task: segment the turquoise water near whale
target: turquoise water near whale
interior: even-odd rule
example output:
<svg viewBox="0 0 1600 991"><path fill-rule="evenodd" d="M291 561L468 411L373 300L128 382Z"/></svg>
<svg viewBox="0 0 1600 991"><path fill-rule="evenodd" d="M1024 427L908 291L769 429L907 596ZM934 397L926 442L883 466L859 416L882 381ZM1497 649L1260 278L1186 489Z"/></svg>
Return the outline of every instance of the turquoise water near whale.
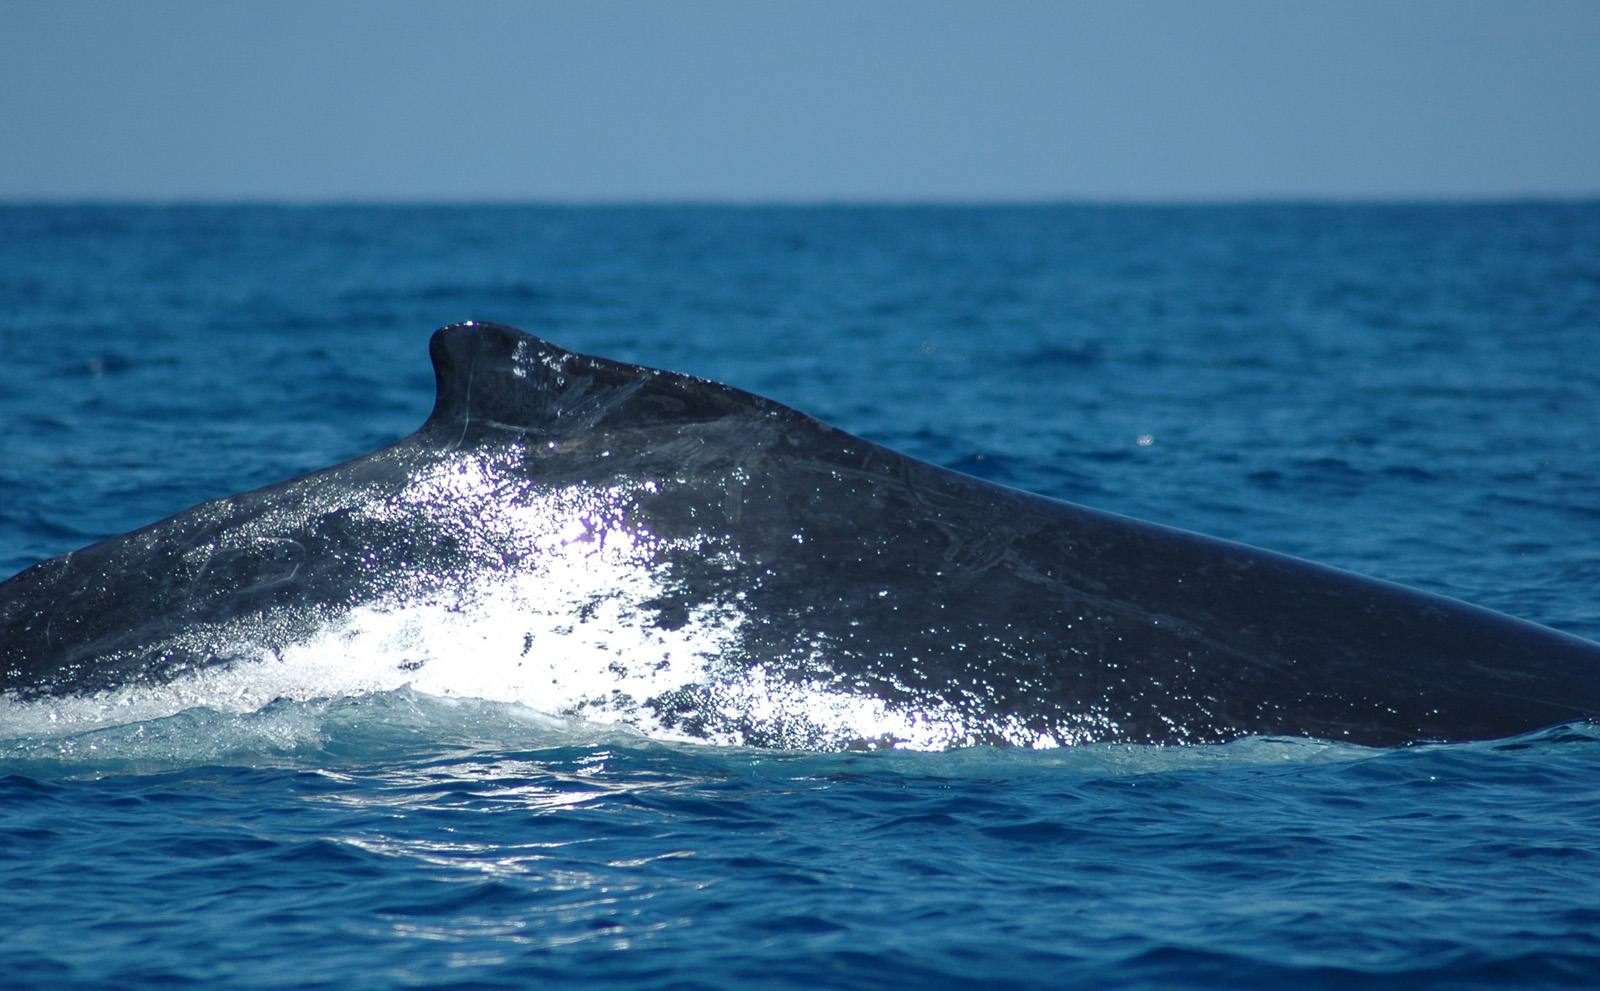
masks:
<svg viewBox="0 0 1600 991"><path fill-rule="evenodd" d="M363 453L416 428L432 404L427 333L457 319L497 319L575 349L728 381L924 459L1024 489L1280 550L1456 597L1600 639L1600 203L1190 207L0 207L0 572L6 573L193 505ZM1502 741L1379 751L1313 741L1257 739L1206 747L806 754L665 744L523 708L402 691L233 710L219 697L172 716L54 732L0 723L0 986L10 987L1056 988L1595 987L1600 978L1600 734L1581 724Z"/></svg>

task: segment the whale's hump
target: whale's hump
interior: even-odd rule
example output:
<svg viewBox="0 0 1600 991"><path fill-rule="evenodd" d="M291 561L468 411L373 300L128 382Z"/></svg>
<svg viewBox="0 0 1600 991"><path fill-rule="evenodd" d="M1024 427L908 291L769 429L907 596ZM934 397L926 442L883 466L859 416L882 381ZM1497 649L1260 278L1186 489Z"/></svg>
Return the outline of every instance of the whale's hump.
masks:
<svg viewBox="0 0 1600 991"><path fill-rule="evenodd" d="M464 322L445 327L434 333L429 346L438 386L435 408L422 429L464 438L471 432L486 429L557 438L601 427L705 422L733 415L803 415L750 393L704 379L571 352L513 327L487 322Z"/></svg>

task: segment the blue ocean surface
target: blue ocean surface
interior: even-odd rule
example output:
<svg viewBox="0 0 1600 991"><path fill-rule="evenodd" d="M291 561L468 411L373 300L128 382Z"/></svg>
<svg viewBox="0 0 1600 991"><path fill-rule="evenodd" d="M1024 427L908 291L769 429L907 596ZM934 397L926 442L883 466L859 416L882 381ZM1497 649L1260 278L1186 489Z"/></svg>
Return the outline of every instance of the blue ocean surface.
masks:
<svg viewBox="0 0 1600 991"><path fill-rule="evenodd" d="M1600 628L1600 203L1193 206L1189 207L268 207L0 206L0 576L194 505L363 454L416 429L433 403L426 337L439 325L475 318L516 325L568 348L730 382L927 461L1061 499L1270 548L1459 598L1592 639ZM1257 738L1206 746L809 753L679 744L505 703L403 690L241 707L228 697L189 699L175 715L104 712L93 725L0 724L0 988L76 988L1535 988L1600 987L1600 733L1590 724L1552 727L1511 740L1377 750L1324 741Z"/></svg>

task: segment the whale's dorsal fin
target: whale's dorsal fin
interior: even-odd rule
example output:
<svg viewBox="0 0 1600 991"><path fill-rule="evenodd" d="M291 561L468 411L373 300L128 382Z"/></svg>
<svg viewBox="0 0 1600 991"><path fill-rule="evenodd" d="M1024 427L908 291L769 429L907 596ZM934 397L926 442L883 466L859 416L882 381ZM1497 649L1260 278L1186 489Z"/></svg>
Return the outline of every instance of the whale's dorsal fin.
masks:
<svg viewBox="0 0 1600 991"><path fill-rule="evenodd" d="M423 429L450 432L461 438L473 427L506 430L558 438L600 426L641 426L654 424L702 422L735 414L764 415L791 411L776 403L715 382L571 352L514 328L487 322L467 322L444 327L434 334L429 346L438 386L435 407Z"/></svg>

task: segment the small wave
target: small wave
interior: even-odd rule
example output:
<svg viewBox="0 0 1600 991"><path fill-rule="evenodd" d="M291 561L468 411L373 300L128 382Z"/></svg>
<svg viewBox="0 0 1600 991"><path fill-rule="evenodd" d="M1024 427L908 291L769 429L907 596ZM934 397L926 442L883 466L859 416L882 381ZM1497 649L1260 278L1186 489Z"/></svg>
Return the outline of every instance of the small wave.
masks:
<svg viewBox="0 0 1600 991"><path fill-rule="evenodd" d="M110 773L154 773L204 765L313 766L372 760L398 760L417 755L480 749L539 749L619 743L643 744L645 739L628 728L549 716L515 703L433 697L404 688L350 697L302 701L281 699L251 712L228 712L198 705L170 715L84 728L83 723L65 725L60 732L13 732L0 739L0 772L46 777Z"/></svg>
<svg viewBox="0 0 1600 991"><path fill-rule="evenodd" d="M1092 744L1048 750L985 746L931 752L916 750L850 751L776 750L649 738L632 726L543 713L519 703L428 695L408 687L344 697L301 700L282 698L252 711L227 711L202 704L159 715L78 712L61 716L61 706L93 707L89 699L28 703L0 702L0 771L46 777L115 773L153 773L207 765L252 766L321 766L451 753L605 746L648 747L721 756L746 773L804 777L847 775L868 769L941 777L1001 780L1059 773L1077 777L1120 777L1222 767L1296 766L1363 759L1385 751L1307 739L1253 737L1222 744L1178 747L1117 744ZM32 706L27 719L17 719L17 710Z"/></svg>
<svg viewBox="0 0 1600 991"><path fill-rule="evenodd" d="M89 699L0 703L0 772L43 776L158 772L205 765L256 766L323 766L472 752L607 746L658 748L726 759L741 772L789 777L830 777L872 770L962 779L1009 780L1055 774L1075 778L1124 778L1178 772L1306 767L1383 759L1390 764L1481 762L1485 755L1597 743L1600 727L1593 723L1563 724L1507 739L1386 749L1297 737L1246 737L1226 743L1176 746L1096 743L1041 750L1024 747L980 746L941 750L895 749L855 751L756 748L650 736L628 724L546 713L516 702L430 695L407 687L350 696L301 700L281 698L250 711L229 711L202 704L155 714L88 712L98 703ZM61 714L73 705L86 711Z"/></svg>

